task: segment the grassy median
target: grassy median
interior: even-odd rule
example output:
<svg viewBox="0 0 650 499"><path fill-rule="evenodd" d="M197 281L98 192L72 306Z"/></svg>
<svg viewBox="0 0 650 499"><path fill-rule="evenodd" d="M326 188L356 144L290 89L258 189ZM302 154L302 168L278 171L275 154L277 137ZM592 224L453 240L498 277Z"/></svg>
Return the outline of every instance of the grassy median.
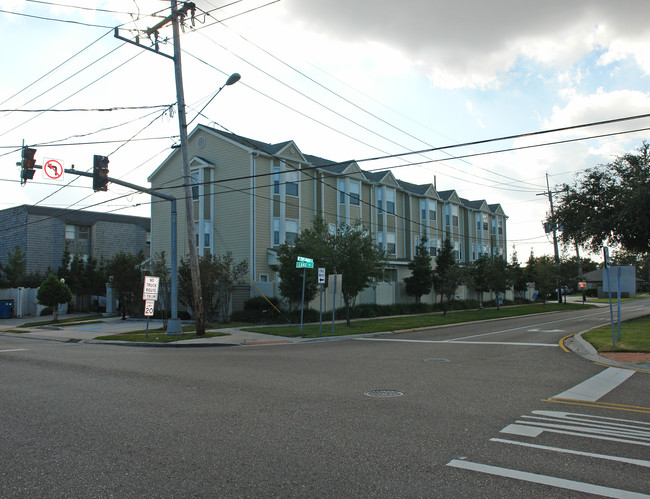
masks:
<svg viewBox="0 0 650 499"><path fill-rule="evenodd" d="M621 341L618 340L618 331L616 322L614 325L614 333L616 341L616 347L613 346L611 325L599 327L583 334L582 337L596 348L600 352L642 352L646 353L650 352L650 315L636 319L627 321L621 323Z"/></svg>

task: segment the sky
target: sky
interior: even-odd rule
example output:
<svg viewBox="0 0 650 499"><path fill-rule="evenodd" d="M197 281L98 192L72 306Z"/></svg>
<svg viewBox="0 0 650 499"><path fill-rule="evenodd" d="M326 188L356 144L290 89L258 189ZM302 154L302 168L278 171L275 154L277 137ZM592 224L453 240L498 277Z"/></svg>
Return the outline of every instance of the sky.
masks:
<svg viewBox="0 0 650 499"><path fill-rule="evenodd" d="M419 184L434 183L439 191L453 189L463 198L501 204L507 216L508 255L515 249L521 263L533 252L536 256L553 254L552 240L541 225L549 210L546 179L552 191L572 182L581 172L638 148L650 135L650 118L625 120L599 126L579 126L650 114L650 1L532 1L338 0L198 0L194 27L189 19L181 39L184 88L190 131L198 122L268 143L294 140L302 152L337 161L356 160L365 171L391 168L397 178ZM62 180L45 179L40 171L23 187L19 180L20 147L24 143L36 148L37 165L54 158L66 167L90 172L94 154L110 156L109 175L148 188L147 178L179 142L173 61L113 37L116 26L120 36L152 46L144 31L169 14L169 0L114 0L89 3L76 0L0 0L0 209L27 204L150 216L150 197L110 183L107 193L92 193L92 179L66 174ZM171 27L159 29L159 52L172 55ZM198 114L231 73L240 73L241 81L226 88ZM407 154L386 160L367 161L374 157ZM575 248L561 248L570 257ZM528 134L577 127L552 133Z"/></svg>

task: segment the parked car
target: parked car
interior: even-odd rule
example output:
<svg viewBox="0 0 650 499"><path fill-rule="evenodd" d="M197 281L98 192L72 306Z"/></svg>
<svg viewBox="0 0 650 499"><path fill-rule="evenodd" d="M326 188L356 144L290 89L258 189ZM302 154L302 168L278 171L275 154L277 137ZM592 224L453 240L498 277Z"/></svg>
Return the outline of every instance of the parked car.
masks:
<svg viewBox="0 0 650 499"><path fill-rule="evenodd" d="M573 293L573 290L567 286L563 286L560 290L562 295L569 295ZM556 295L558 292L557 287L555 290Z"/></svg>

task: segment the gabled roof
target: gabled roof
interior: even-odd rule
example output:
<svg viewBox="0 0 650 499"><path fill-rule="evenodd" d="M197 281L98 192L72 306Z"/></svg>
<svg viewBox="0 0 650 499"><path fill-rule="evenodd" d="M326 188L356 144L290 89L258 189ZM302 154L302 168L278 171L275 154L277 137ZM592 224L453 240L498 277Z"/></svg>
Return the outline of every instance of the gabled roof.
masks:
<svg viewBox="0 0 650 499"><path fill-rule="evenodd" d="M488 207L491 212L496 215L500 215L505 217L508 218L503 209L501 205L497 203L498 204L489 204Z"/></svg>
<svg viewBox="0 0 650 499"><path fill-rule="evenodd" d="M397 186L399 185L397 180L394 176L390 170L382 171L362 171L363 175L371 182L380 183Z"/></svg>
<svg viewBox="0 0 650 499"><path fill-rule="evenodd" d="M460 197L460 202L466 207L473 210L480 211L488 211L488 206L485 200L475 200L471 201Z"/></svg>
<svg viewBox="0 0 650 499"><path fill-rule="evenodd" d="M446 190L444 191L438 191L438 194L440 197L444 202L451 202L460 203L460 199L455 190Z"/></svg>
<svg viewBox="0 0 650 499"><path fill-rule="evenodd" d="M420 196L434 198L439 198L439 197L433 185L434 184L415 184L401 180L398 180L398 184L406 191Z"/></svg>

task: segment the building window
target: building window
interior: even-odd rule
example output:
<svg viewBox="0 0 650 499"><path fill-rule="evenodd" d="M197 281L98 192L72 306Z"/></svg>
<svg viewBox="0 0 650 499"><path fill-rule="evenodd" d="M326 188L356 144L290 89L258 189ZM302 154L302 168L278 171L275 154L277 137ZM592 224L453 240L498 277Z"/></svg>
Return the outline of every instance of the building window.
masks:
<svg viewBox="0 0 650 499"><path fill-rule="evenodd" d="M450 226L450 207L449 205L445 205L445 224L446 226Z"/></svg>
<svg viewBox="0 0 650 499"><path fill-rule="evenodd" d="M483 229L486 233L487 232L489 227L488 222L488 217L487 215L483 215L482 219L483 223Z"/></svg>
<svg viewBox="0 0 650 499"><path fill-rule="evenodd" d="M76 236L75 226L73 225L66 225L65 228L65 239L71 240L75 240Z"/></svg>
<svg viewBox="0 0 650 499"><path fill-rule="evenodd" d="M350 204L358 206L360 203L360 182L351 181L349 182L350 194Z"/></svg>
<svg viewBox="0 0 650 499"><path fill-rule="evenodd" d="M504 221L500 220L498 222L498 235L503 235L503 222Z"/></svg>
<svg viewBox="0 0 650 499"><path fill-rule="evenodd" d="M340 179L339 178L338 183L339 204L345 204L346 191L345 188L345 181L344 179Z"/></svg>
<svg viewBox="0 0 650 499"><path fill-rule="evenodd" d="M286 179L285 190L286 195L294 196L298 196L298 171L291 171L285 174Z"/></svg>
<svg viewBox="0 0 650 499"><path fill-rule="evenodd" d="M257 279L261 282L268 282L269 280L269 275L267 274L259 274L259 279Z"/></svg>
<svg viewBox="0 0 650 499"><path fill-rule="evenodd" d="M477 213L475 216L476 224L476 230L478 234L481 230L481 215Z"/></svg>
<svg viewBox="0 0 650 499"><path fill-rule="evenodd" d="M436 202L428 199L427 204L428 204L429 218L430 221L436 221L437 217Z"/></svg>
<svg viewBox="0 0 650 499"><path fill-rule="evenodd" d="M336 224L334 223L329 223L328 226L328 230L330 235L335 236L336 234Z"/></svg>
<svg viewBox="0 0 650 499"><path fill-rule="evenodd" d="M78 229L78 236L79 240L88 240L89 238L89 227L87 226L79 226Z"/></svg>
<svg viewBox="0 0 650 499"><path fill-rule="evenodd" d="M437 252L440 242L439 240L430 240L429 243L430 243L429 252L430 252L430 256L435 257L437 256Z"/></svg>
<svg viewBox="0 0 650 499"><path fill-rule="evenodd" d="M383 190L381 187L377 189L377 209L378 213L382 213L383 209Z"/></svg>
<svg viewBox="0 0 650 499"><path fill-rule="evenodd" d="M273 167L273 194L280 194L280 168L278 167Z"/></svg>
<svg viewBox="0 0 650 499"><path fill-rule="evenodd" d="M387 253L391 254L395 254L396 252L396 234L394 233L387 233L386 236L387 236L386 241L386 249Z"/></svg>
<svg viewBox="0 0 650 499"><path fill-rule="evenodd" d="M377 235L377 245L379 249L384 250L383 232L378 232Z"/></svg>
<svg viewBox="0 0 650 499"><path fill-rule="evenodd" d="M298 235L298 222L294 220L285 220L285 240L288 245L293 245Z"/></svg>
<svg viewBox="0 0 650 499"><path fill-rule="evenodd" d="M280 244L280 221L278 218L274 218L273 221L273 245L276 246Z"/></svg>
<svg viewBox="0 0 650 499"><path fill-rule="evenodd" d="M423 199L421 199L420 202L420 214L421 220L426 220L426 214L427 216L426 209L426 205L427 201Z"/></svg>
<svg viewBox="0 0 650 499"><path fill-rule="evenodd" d="M199 198L199 173L200 172L196 171L191 173L192 195L192 199L194 200L198 200Z"/></svg>
<svg viewBox="0 0 650 499"><path fill-rule="evenodd" d="M212 226L211 221L204 221L204 247L209 248L211 245L211 237L210 237Z"/></svg>
<svg viewBox="0 0 650 499"><path fill-rule="evenodd" d="M386 192L386 209L387 213L391 214L395 214L395 190L391 189L387 189Z"/></svg>
<svg viewBox="0 0 650 499"><path fill-rule="evenodd" d="M452 224L455 228L459 226L459 217L458 212L459 214L458 206L451 206L452 220Z"/></svg>

